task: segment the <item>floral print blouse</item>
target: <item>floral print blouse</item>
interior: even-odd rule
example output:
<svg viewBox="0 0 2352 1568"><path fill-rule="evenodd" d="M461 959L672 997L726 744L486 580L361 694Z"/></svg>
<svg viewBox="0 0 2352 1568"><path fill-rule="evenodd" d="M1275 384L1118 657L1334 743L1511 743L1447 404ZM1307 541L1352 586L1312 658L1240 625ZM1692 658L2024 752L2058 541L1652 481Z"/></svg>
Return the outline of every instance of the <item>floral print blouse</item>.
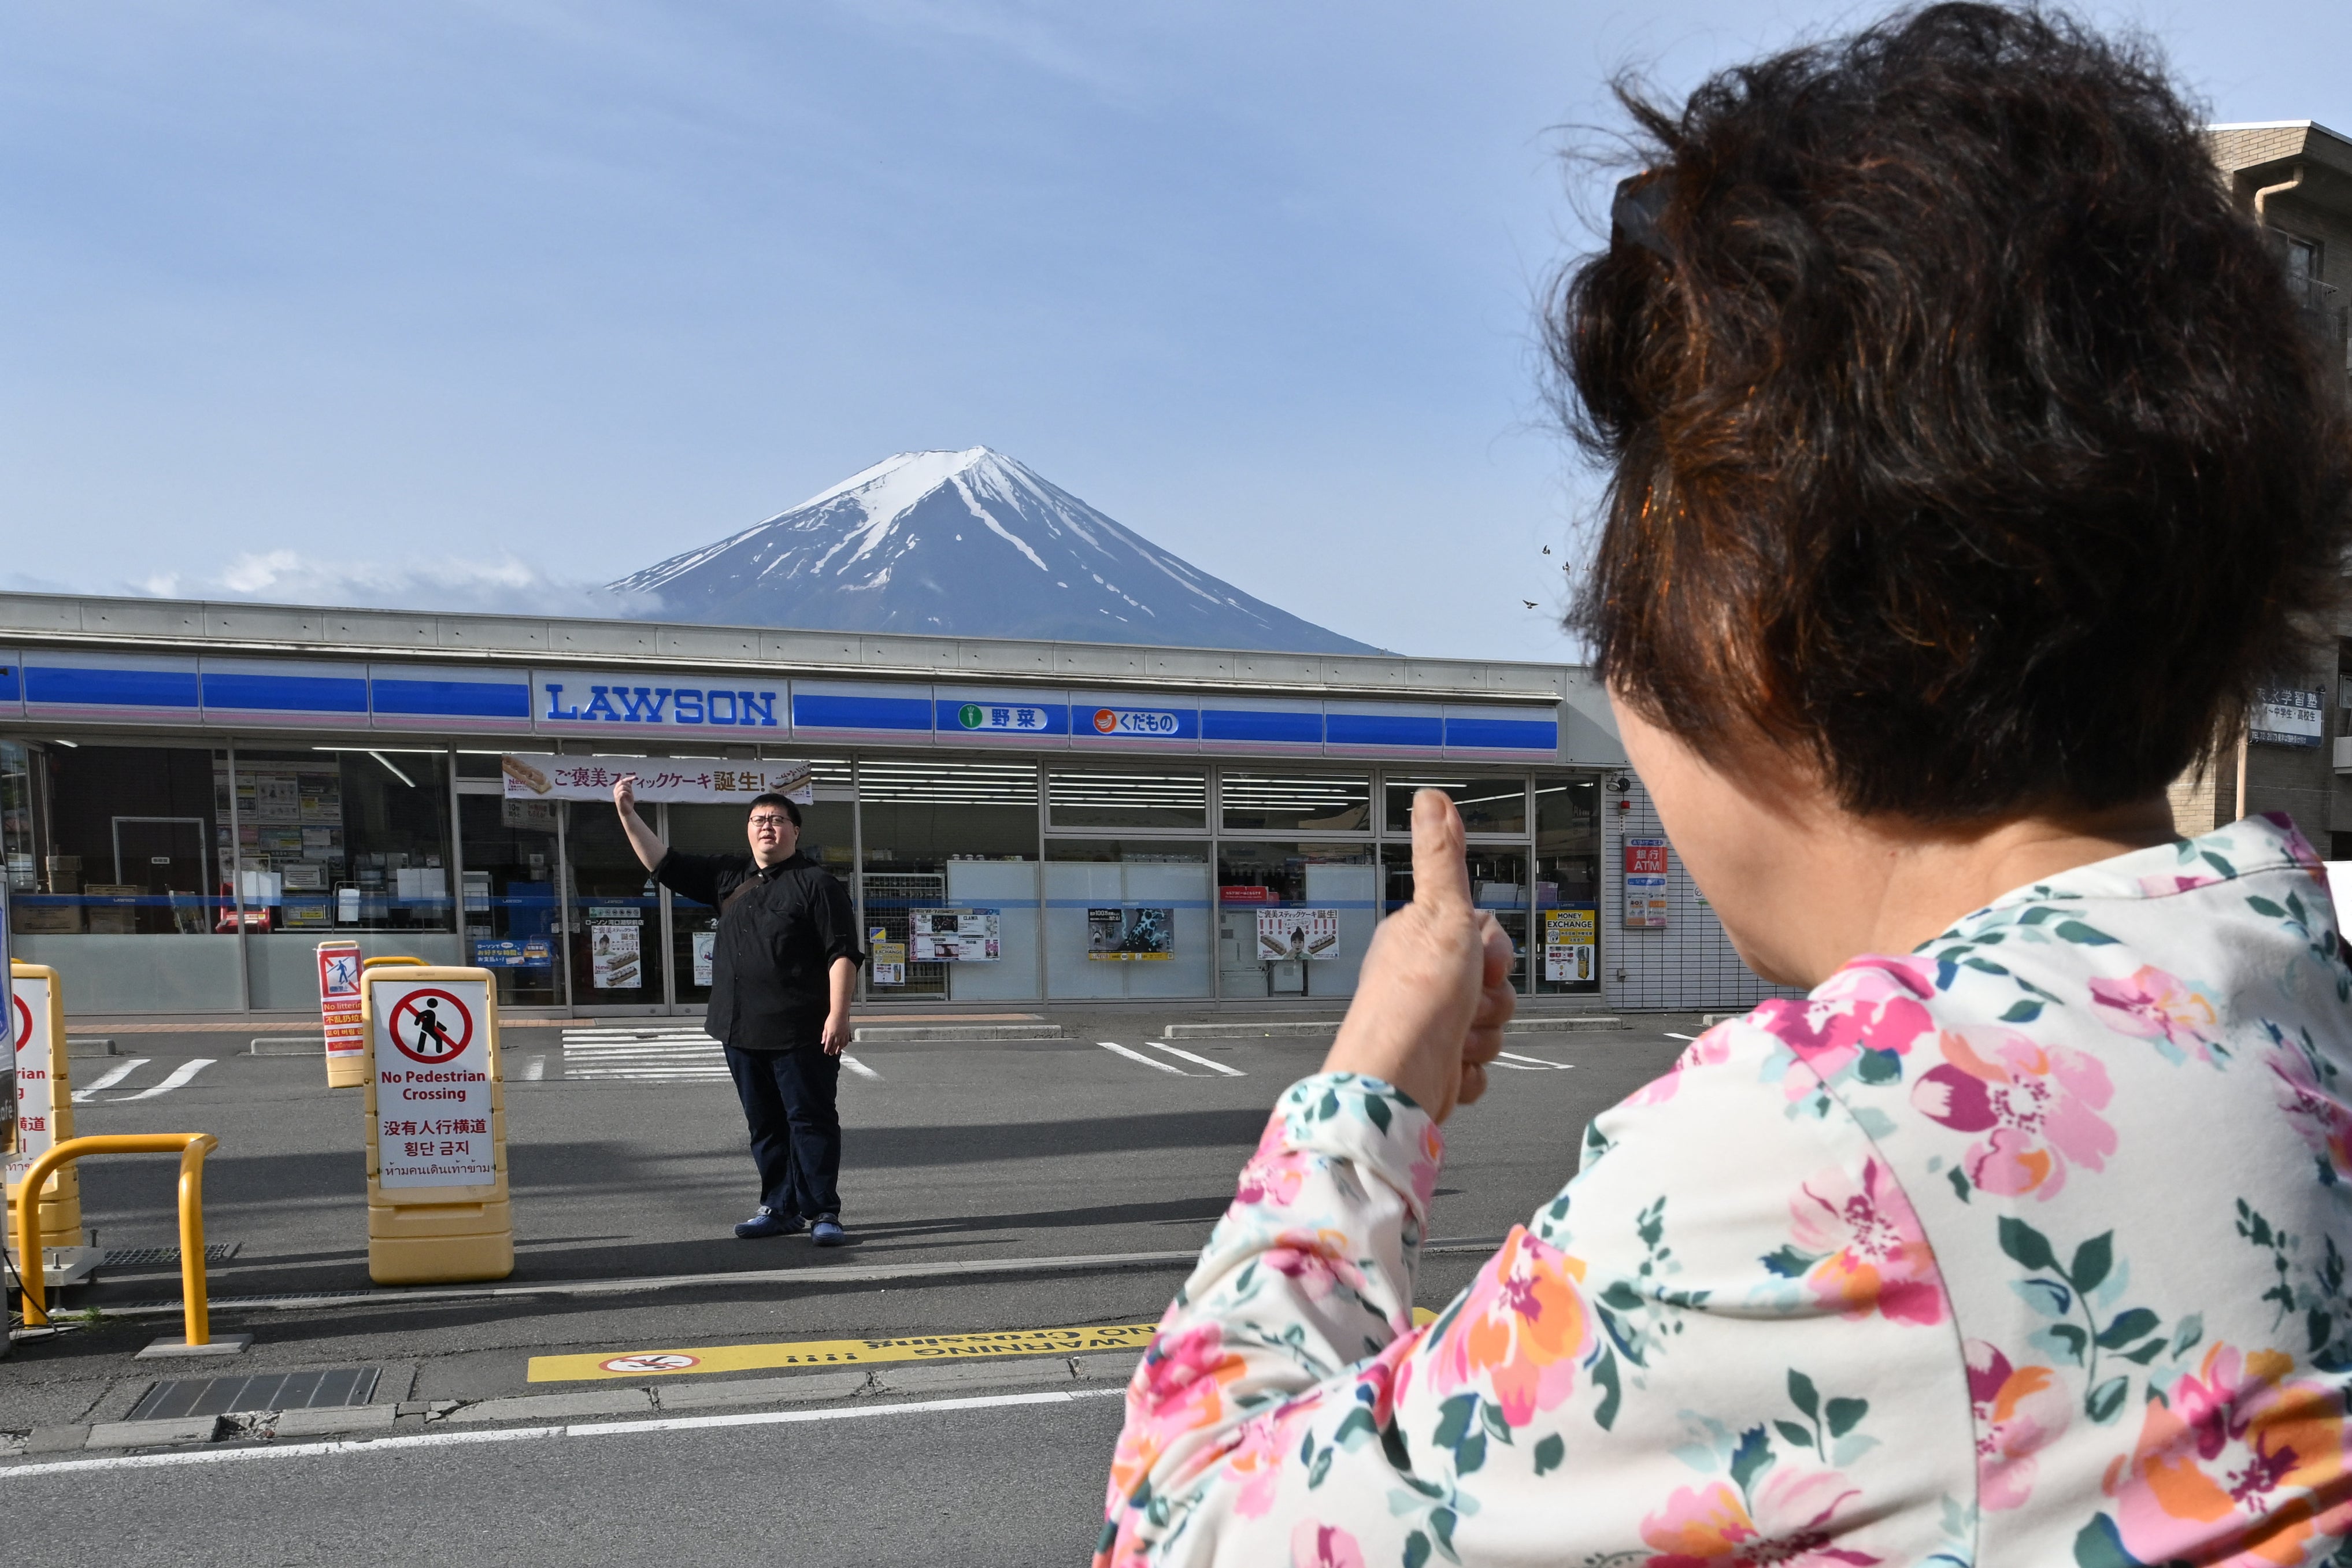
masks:
<svg viewBox="0 0 2352 1568"><path fill-rule="evenodd" d="M1309 1077L1286 1092L1225 1214L1129 1385L1097 1563L1351 1568L1441 1563L1728 1568L1732 1565L2352 1563L2351 1308L2345 1283L2352 1246L2352 1121L2339 1080L2352 1070L2352 988L2318 859L2282 817L2095 863L2009 894L1906 956L1859 956L1802 1000L1773 1000L1703 1035L1669 1072L1593 1122L1579 1172L1426 1327L1412 1326L1413 1277L1444 1147L1431 1118L1384 1082L1343 1073Z"/></svg>

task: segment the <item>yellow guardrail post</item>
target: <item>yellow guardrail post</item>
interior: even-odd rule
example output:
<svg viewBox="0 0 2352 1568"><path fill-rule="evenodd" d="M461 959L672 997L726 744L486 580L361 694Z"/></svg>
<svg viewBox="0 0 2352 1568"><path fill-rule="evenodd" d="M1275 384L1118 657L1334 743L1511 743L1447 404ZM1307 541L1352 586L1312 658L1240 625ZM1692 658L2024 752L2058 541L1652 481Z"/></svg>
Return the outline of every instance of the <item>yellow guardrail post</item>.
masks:
<svg viewBox="0 0 2352 1568"><path fill-rule="evenodd" d="M210 1337L202 1201L203 1161L219 1144L209 1133L94 1135L66 1140L54 1145L34 1162L19 1192L17 1206L18 1236L22 1239L25 1322L31 1327L48 1322L46 1272L41 1253L40 1186L52 1169L94 1155L176 1153L181 1155L178 1202L184 1337L180 1341L158 1340L139 1354L142 1358L175 1355L236 1354L249 1346L252 1335L239 1333L216 1342Z"/></svg>
<svg viewBox="0 0 2352 1568"><path fill-rule="evenodd" d="M399 966L431 967L425 958L408 956L381 956L364 958L362 966L362 971L382 967Z"/></svg>

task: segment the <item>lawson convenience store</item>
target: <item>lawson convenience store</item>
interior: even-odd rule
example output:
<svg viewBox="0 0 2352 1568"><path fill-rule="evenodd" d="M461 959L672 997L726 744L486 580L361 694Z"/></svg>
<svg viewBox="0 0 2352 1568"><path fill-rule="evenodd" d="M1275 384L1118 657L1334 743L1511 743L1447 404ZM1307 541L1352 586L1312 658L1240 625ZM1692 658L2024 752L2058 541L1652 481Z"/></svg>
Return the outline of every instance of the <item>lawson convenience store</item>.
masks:
<svg viewBox="0 0 2352 1568"><path fill-rule="evenodd" d="M310 1011L316 941L354 936L369 951L494 967L507 1009L693 1014L708 996L713 911L653 886L619 834L604 781L625 768L657 783L647 815L680 848L740 852L749 794L782 783L805 802L804 847L848 884L881 959L862 980L868 1005L1148 1000L1264 1009L1346 998L1377 920L1411 894L1408 806L1417 788L1444 788L1464 812L1474 894L1512 936L1530 1003L1603 1006L1621 923L1601 917L1620 893L1605 840L1603 796L1630 787L1600 698L1582 671L1559 666L913 637L0 594L0 831L18 958L58 965L83 1013Z"/></svg>

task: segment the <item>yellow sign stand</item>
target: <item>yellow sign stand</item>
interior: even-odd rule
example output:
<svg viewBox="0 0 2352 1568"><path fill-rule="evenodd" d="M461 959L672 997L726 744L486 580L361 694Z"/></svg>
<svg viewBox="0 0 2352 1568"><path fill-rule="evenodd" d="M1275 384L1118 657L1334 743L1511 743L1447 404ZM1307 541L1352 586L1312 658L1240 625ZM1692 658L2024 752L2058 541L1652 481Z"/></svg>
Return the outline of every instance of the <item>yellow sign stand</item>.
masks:
<svg viewBox="0 0 2352 1568"><path fill-rule="evenodd" d="M514 1258L494 975L482 968L371 964L362 974L362 1006L371 1068L365 1088L370 1275L382 1285L502 1280L512 1271Z"/></svg>
<svg viewBox="0 0 2352 1568"><path fill-rule="evenodd" d="M20 1147L6 1162L6 1198L14 1252L14 1221L22 1184L36 1160L56 1144L74 1138L74 1122L62 988L57 971L51 967L11 961L14 1016L6 1021L15 1031L20 1104ZM49 1173L41 1192L39 1225L45 1246L53 1252L88 1249L79 1204L78 1171L69 1163ZM67 1283L89 1271L70 1257L57 1259L51 1267Z"/></svg>

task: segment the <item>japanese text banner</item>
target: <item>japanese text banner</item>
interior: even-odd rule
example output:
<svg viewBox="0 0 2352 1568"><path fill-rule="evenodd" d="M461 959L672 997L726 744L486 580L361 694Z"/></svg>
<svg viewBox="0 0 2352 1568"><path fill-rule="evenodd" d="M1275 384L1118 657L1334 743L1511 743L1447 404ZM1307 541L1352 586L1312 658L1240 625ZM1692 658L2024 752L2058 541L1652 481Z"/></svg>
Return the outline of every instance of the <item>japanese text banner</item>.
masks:
<svg viewBox="0 0 2352 1568"><path fill-rule="evenodd" d="M623 776L635 775L637 799L645 802L745 804L761 793L775 792L803 805L814 801L811 766L803 760L619 758L516 754L501 758L506 799L516 800L609 800L614 784Z"/></svg>

